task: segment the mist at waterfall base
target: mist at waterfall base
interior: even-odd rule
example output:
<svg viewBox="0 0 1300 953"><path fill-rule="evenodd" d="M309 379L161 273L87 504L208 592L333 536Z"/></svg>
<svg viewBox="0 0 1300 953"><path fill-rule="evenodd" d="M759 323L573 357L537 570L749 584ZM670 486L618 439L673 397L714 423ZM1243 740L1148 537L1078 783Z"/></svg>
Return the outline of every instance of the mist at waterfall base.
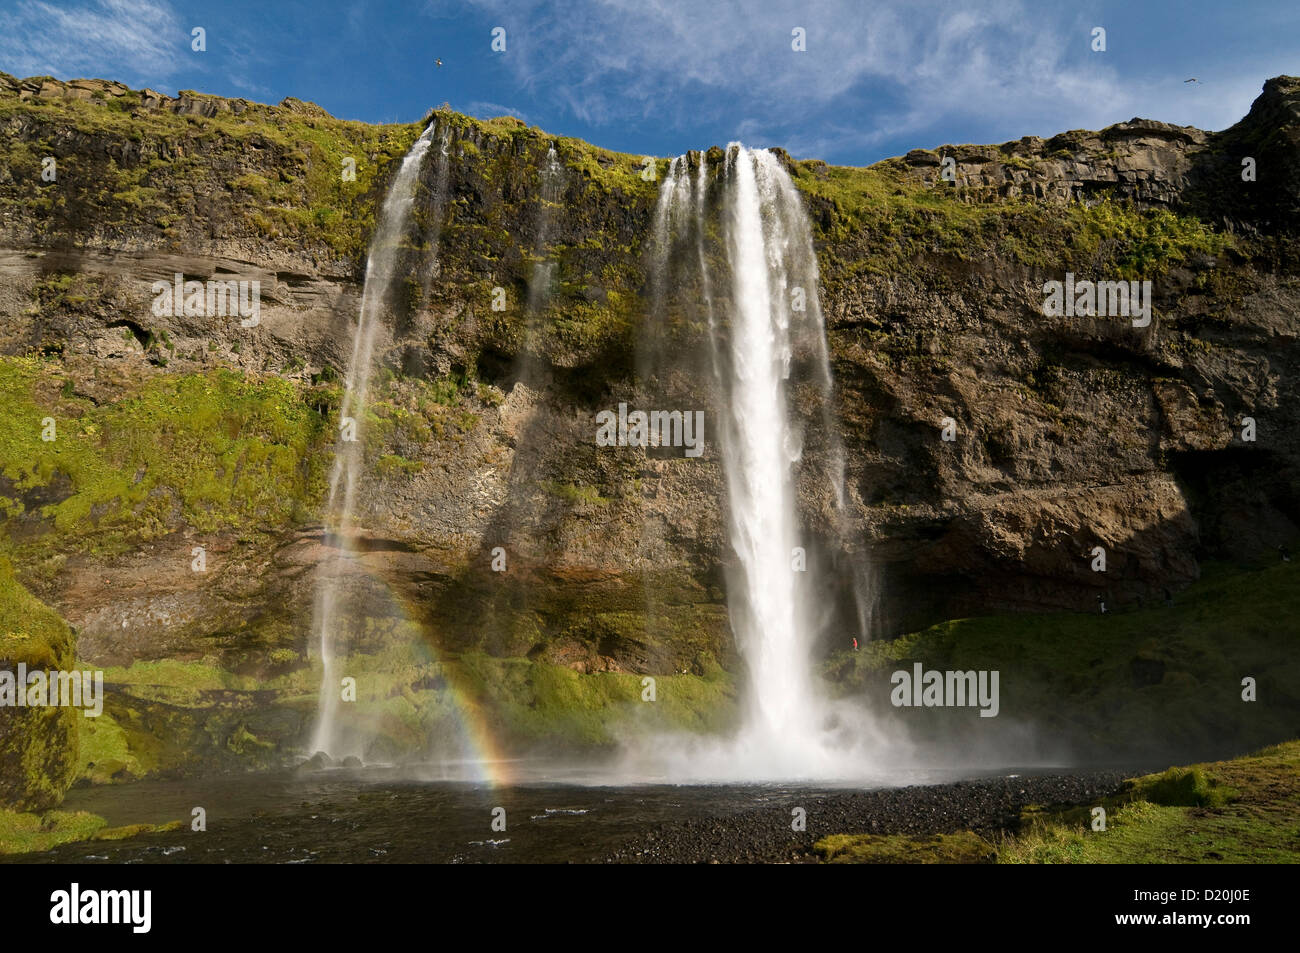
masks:
<svg viewBox="0 0 1300 953"><path fill-rule="evenodd" d="M913 744L904 718L877 703L828 697L814 670L816 654L824 645L869 640L875 598L869 561L848 524L843 457L833 410L834 394L811 230L799 193L776 155L731 144L717 168L709 168L704 152L674 158L659 191L651 247L650 315L638 357L640 389L653 406L707 407L724 479L730 557L727 562L728 611L742 669L740 726L730 735L667 734L632 710L615 756L557 760L552 753L513 761L508 774L518 780L595 784L813 782L892 785L982 773L992 764L1064 763L1065 755L1043 751L1031 727L1001 719L996 732L958 725L950 744ZM338 441L328 490L325 557L318 566L313 633L324 671L310 750L339 761L365 758L370 738L340 710L343 607L358 561L351 542L364 463L361 426L392 289L410 262L398 253L412 226L412 208L437 125L434 121L417 140L397 170L376 220L340 416L354 420L356 432ZM539 170L540 198L536 259L528 289L525 335L534 335L549 302L556 262L548 259L546 241L553 215L561 208L562 168L552 144ZM441 739L430 747L447 754L436 762L406 765L407 775L430 781L478 780L488 775L465 739ZM827 576L852 597L852 628L827 608ZM823 553L814 573L791 568L796 546ZM416 265L426 286L436 273L437 235L425 236L430 263ZM438 189L446 189L447 130L438 137ZM519 379L546 386L521 357ZM653 606L647 606L647 628L655 625Z"/></svg>

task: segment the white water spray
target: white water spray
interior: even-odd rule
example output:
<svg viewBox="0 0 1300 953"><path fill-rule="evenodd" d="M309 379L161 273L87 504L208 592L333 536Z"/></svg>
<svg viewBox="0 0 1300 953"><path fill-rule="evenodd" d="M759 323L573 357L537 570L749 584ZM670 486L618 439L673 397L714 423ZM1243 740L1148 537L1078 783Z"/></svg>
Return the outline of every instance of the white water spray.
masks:
<svg viewBox="0 0 1300 953"><path fill-rule="evenodd" d="M326 546L329 553L318 567L313 627L323 666L323 673L311 750L338 758L362 755L364 739L359 733L341 730L338 717L341 694L341 676L337 666L340 588L356 555L352 533L357 489L363 467L363 420L372 368L375 339L384 305L395 276L398 247L410 220L420 168L431 143L436 123L431 123L404 158L381 208L369 249L358 322L356 326L340 412L341 428L331 472L326 511Z"/></svg>
<svg viewBox="0 0 1300 953"><path fill-rule="evenodd" d="M738 149L731 152L728 171L733 183L725 240L732 273L733 314L729 344L730 372L728 410L723 451L728 488L731 544L740 560L743 592L736 594L733 618L750 672L749 712L743 742L783 761L803 748L816 723L803 627L797 616L795 578L790 561L795 542L792 466L798 455L788 432L784 388L790 365L790 314L785 301L787 278L781 253L786 237L775 230L776 220L763 221L763 201L771 201L770 153L748 153Z"/></svg>
<svg viewBox="0 0 1300 953"><path fill-rule="evenodd" d="M806 575L792 567L792 551L803 544L796 500L797 467L802 457L802 433L788 408L792 362L797 352L811 361L818 391L829 401L831 377L818 291L818 272L809 223L796 187L775 155L731 144L718 180L719 237L727 275L715 277L705 247L710 207L704 154L700 154L693 182L686 155L673 160L660 191L654 229L656 260L651 279L657 300L672 283L669 268L674 243L693 233L702 297L713 347L712 364L723 399L719 435L727 488L728 534L737 561L727 592L731 621L748 673L743 723L736 737L724 740L656 738L663 772L675 780L854 779L873 777L879 741L864 710L827 701L817 689L812 664L820 622ZM829 439L831 482L842 481L842 457L837 440ZM837 511L842 511L842 487L833 487ZM822 423L830 426L829 411L824 409ZM645 760L647 752L637 752L632 760Z"/></svg>

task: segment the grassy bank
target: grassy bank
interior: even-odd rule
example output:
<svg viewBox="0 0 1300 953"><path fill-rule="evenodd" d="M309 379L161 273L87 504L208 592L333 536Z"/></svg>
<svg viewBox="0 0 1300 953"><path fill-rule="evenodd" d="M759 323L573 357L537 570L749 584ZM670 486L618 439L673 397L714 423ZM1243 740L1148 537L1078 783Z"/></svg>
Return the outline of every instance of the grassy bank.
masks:
<svg viewBox="0 0 1300 953"><path fill-rule="evenodd" d="M1126 781L1122 792L1093 804L1066 806L1031 806L1022 812L1019 831L981 836L972 831L918 837L897 835L832 835L817 842L814 849L829 863L999 863L1027 864L1300 863L1300 741L1291 741L1237 759L1179 767ZM1094 830L1097 807L1105 810L1105 828Z"/></svg>
<svg viewBox="0 0 1300 953"><path fill-rule="evenodd" d="M1178 768L1128 781L1124 792L1099 804L1066 809L1026 811L1022 833L1007 837L997 848L1000 863L1300 863L1300 741L1291 741L1242 758ZM1092 831L1092 808L1100 805L1106 812L1106 830Z"/></svg>
<svg viewBox="0 0 1300 953"><path fill-rule="evenodd" d="M859 234L874 240L870 252L828 262L834 283L860 273L890 274L915 268L914 262L937 252L963 260L998 259L1030 268L1116 274L1126 279L1154 279L1197 256L1218 256L1238 246L1239 241L1193 216L1174 213L1166 209L1141 210L1128 203L1107 200L1089 204L1075 201L1061 206L1025 197L973 202L968 190L943 183L929 186L909 175L905 162L892 158L866 168L836 167L812 159L799 162L794 167L795 181L809 196L827 202L832 216L821 228L832 243L849 242Z"/></svg>
<svg viewBox="0 0 1300 953"><path fill-rule="evenodd" d="M94 841L120 840L141 834L181 829L183 822L178 820L161 825L140 824L111 829L103 817L86 812L49 811L42 814L12 811L0 809L0 854L18 854L45 851L62 844L89 840Z"/></svg>
<svg viewBox="0 0 1300 953"><path fill-rule="evenodd" d="M1107 615L1072 613L1005 615L953 620L892 641L867 644L858 652L842 652L827 662L824 673L841 694L888 699L891 673L921 661L927 670L999 670L1001 706L996 722L1017 720L1034 725L1044 736L1067 740L1099 757L1114 759L1157 752L1213 750L1217 745L1246 749L1295 735L1300 726L1300 657L1294 652L1295 620L1300 617L1300 562L1278 563L1260 568L1207 566L1202 579L1175 598L1174 603ZM951 727L951 709L910 709L909 724L937 736ZM1242 679L1255 678L1258 701L1244 702Z"/></svg>
<svg viewBox="0 0 1300 953"><path fill-rule="evenodd" d="M433 757L485 757L541 749L559 752L590 752L613 747L619 738L636 731L718 732L730 727L734 714L734 683L731 675L716 667L703 674L657 675L653 702L644 698L643 676L624 673L580 673L561 666L519 658L498 658L475 652L438 658L411 623L398 623L404 631L388 633L380 650L341 661L341 672L356 680L356 700L347 704L343 719L374 740L373 760ZM193 661L161 660L105 669L107 695L104 714L81 725L79 777L97 783L264 767L280 763L302 745L315 712L322 673L318 663L301 664L280 673L234 674L209 659Z"/></svg>

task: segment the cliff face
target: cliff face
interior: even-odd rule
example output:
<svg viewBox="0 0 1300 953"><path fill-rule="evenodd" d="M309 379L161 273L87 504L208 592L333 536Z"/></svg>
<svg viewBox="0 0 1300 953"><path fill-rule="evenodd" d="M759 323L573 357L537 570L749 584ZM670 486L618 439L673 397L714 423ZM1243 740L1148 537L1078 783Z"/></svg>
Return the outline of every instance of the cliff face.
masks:
<svg viewBox="0 0 1300 953"><path fill-rule="evenodd" d="M1196 578L1203 560L1252 560L1299 535L1296 316L1300 302L1293 257L1300 194L1300 80L1271 79L1246 119L1218 135L1146 120L995 146L952 146L852 170L784 157L813 219L847 471L851 549L871 567L874 634L888 637L961 614L1150 605ZM324 486L376 205L420 127L343 123L296 99L273 107L185 92L175 99L106 82L0 77L0 350L7 356L0 385L19 422L0 444L5 547L23 584L74 626L81 660L122 671L109 709L128 741L105 776L181 768L189 758L161 727L184 709L190 747L216 765L298 740L312 708L306 652ZM382 332L361 504L363 569L349 585L364 616L412 625L441 652L521 659L574 672L677 673L704 681L737 664L726 620L723 482L711 436L700 460L595 448L595 412L669 393L713 412L715 396L698 375L661 369L651 393L641 370L699 350L699 329L648 318L648 261L657 183L641 176L642 161L522 126L439 112L401 286ZM1154 308L1148 327L1114 317L1044 316L1043 283L1076 278L1152 281ZM260 282L259 322L153 312L153 283L179 275ZM800 483L823 566L836 561L826 487ZM172 678L170 664L204 673L185 703L139 688ZM827 579L828 602L847 631L854 612L846 580ZM544 200L541 174L551 145L561 165L559 201ZM378 652L393 632L365 630L360 643ZM1091 571L1093 547L1107 549L1107 573ZM39 439L44 417L58 421L58 440ZM506 549L508 572L490 570L495 547ZM252 686L273 679L275 704ZM1255 159L1255 181L1241 179L1245 157Z"/></svg>

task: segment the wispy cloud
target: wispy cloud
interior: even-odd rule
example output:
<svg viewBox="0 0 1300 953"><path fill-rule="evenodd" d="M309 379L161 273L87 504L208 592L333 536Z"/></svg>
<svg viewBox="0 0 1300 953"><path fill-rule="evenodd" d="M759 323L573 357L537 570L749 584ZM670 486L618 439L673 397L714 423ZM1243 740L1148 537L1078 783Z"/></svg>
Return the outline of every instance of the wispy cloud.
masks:
<svg viewBox="0 0 1300 953"><path fill-rule="evenodd" d="M257 78L273 75L269 67L273 64L274 58L264 45L259 44L255 29L246 24L233 29L228 27L222 31L222 46L220 64L220 72L227 81L242 93L265 100L273 96L272 89L266 84L258 82Z"/></svg>
<svg viewBox="0 0 1300 953"><path fill-rule="evenodd" d="M463 106L463 111L481 119L485 119L503 116L511 116L527 123L529 119L525 113L512 107L496 103L481 101L473 101Z"/></svg>
<svg viewBox="0 0 1300 953"><path fill-rule="evenodd" d="M178 70L181 57L190 54L189 28L183 26L166 0L95 0L56 4L33 0L20 0L0 12L0 67L19 76L49 74L65 77L104 76L146 84L167 78Z"/></svg>
<svg viewBox="0 0 1300 953"><path fill-rule="evenodd" d="M809 149L862 147L957 126L969 115L1004 138L1084 127L1095 128L1139 114L1220 128L1239 116L1250 101L1243 84L1259 86L1258 64L1238 76L1223 76L1215 89L1200 87L1200 100L1190 97L1178 77L1121 75L1106 56L1089 51L1092 22L1067 7L1049 11L1034 3L974 0L959 7L930 0L884 0L867 5L855 0L809 0L787 10L733 0L705 3L664 0L577 0L557 6L537 0L470 0L506 27L510 44L503 61L530 96L563 109L579 120L598 125L652 117L658 122L724 121L738 114L759 118L745 122L745 135L802 140ZM806 53L791 50L792 29L806 30Z"/></svg>
<svg viewBox="0 0 1300 953"><path fill-rule="evenodd" d="M243 76L233 74L229 76L229 82L238 89L250 95L265 98L272 96L272 92L270 88L266 86L252 81Z"/></svg>

